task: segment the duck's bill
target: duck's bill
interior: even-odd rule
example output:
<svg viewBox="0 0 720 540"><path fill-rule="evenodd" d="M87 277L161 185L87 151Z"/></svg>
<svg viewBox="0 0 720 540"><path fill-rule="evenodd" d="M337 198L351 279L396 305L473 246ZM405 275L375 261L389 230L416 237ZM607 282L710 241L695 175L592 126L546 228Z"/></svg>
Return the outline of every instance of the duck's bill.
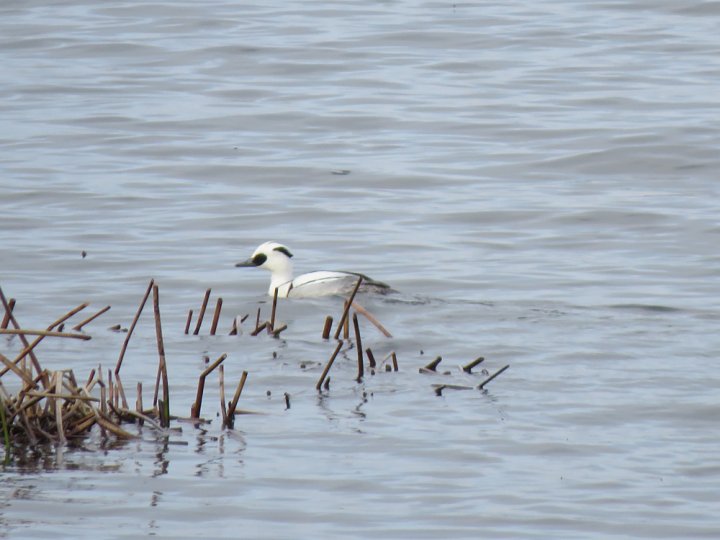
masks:
<svg viewBox="0 0 720 540"><path fill-rule="evenodd" d="M257 265L252 258L251 258L241 262L237 263L234 267L253 267L257 266Z"/></svg>

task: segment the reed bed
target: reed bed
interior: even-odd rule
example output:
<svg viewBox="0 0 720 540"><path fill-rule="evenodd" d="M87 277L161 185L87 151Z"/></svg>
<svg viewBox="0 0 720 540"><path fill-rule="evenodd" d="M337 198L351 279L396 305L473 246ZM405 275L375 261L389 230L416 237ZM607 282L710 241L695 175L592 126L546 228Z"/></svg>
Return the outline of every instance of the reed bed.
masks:
<svg viewBox="0 0 720 540"><path fill-rule="evenodd" d="M0 433L2 437L6 461L10 461L14 449L45 442L63 444L74 439L85 437L95 429L105 438L131 439L139 436L126 428L128 424L145 425L160 431L166 431L175 417L170 414L170 388L161 317L159 287L151 279L123 341L114 369L104 370L101 365L92 369L86 380L79 381L73 369L52 370L44 368L35 352L36 346L45 339L72 339L91 340L92 336L85 333L63 332L61 326L89 306L81 304L53 322L44 329L32 329L21 326L14 313L17 302L13 299L7 299L1 287L0 293L3 309L0 334L19 338L22 349L13 359L0 352ZM143 382L137 382L137 396L133 408L129 407L121 375L121 370L127 349L143 311L152 294L152 299L158 362L152 407L146 409L143 404ZM248 373L244 372L233 399L223 411L223 425L232 429L239 399ZM79 332L110 310L109 305L72 326ZM199 387L199 394L191 415L191 420L202 421L199 415L203 391ZM206 376L228 356L224 353L220 359L202 373L200 380L203 386ZM212 330L214 334L222 303L218 301ZM120 324L110 329L122 330ZM195 327L199 331L202 320Z"/></svg>
<svg viewBox="0 0 720 540"><path fill-rule="evenodd" d="M89 340L93 337L84 330L112 308L108 305L72 325L72 332L64 331L64 324L87 308L89 304L80 304L42 329L22 328L15 316L16 299L6 299L0 287L3 310L0 325L0 335L13 336L20 340L23 349L12 359L0 352L0 426L7 460L15 446L48 442L60 443L86 436L95 428L105 438L131 439L138 435L125 428L131 423L165 432L173 421L182 419L171 415L169 373L160 308L159 286L151 279L127 331L118 324L108 329L126 333L114 369L93 368L85 381L79 381L72 369L53 370L45 369L35 353L36 346L45 339L68 339ZM397 352L391 351L379 363L370 347L363 349L359 315L370 323L387 339L393 336L378 319L355 300L363 280L361 276L344 302L340 317L326 316L321 333L321 340L337 342L315 385L317 392L330 392L330 371L339 356L355 348L357 369L355 380L358 384L379 372L399 372ZM137 381L133 408L129 405L122 379L121 370L127 349L146 305L151 299L157 351L157 371L152 385ZM234 429L236 415L251 412L238 410L237 406L249 374L244 370L231 400L226 401L224 361L229 357L224 352L199 374L195 400L191 406L189 420L197 423L204 422L201 413L207 378L217 369L222 427ZM243 331L241 326L251 315L233 316L228 335L259 336L264 333L277 340L289 326L278 322L278 290L274 291L269 318L264 320L261 307L257 309L254 327ZM478 385L442 383L432 385L437 396L446 390L482 390L510 366L505 366L491 375L488 371L472 372L485 358L481 356L459 367L463 377L486 376ZM207 288L197 310L190 309L184 324L184 334L200 335L213 291ZM222 320L223 298L217 297L214 302L208 335L216 336ZM437 371L443 357L438 357L418 369L421 374L435 377L452 375L451 371ZM144 407L143 387L154 387L152 407ZM290 409L290 393L284 392L286 409ZM20 387L14 394L7 390L11 386ZM353 332L351 339L350 320Z"/></svg>

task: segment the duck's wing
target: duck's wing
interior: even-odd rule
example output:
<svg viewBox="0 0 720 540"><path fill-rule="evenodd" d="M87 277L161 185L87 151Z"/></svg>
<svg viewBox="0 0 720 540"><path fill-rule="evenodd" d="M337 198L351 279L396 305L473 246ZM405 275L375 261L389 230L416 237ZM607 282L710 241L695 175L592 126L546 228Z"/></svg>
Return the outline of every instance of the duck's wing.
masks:
<svg viewBox="0 0 720 540"><path fill-rule="evenodd" d="M332 271L316 271L299 276L293 280L288 296L293 297L325 296L332 295L344 295L350 293L355 286L359 277L363 277L363 283L360 290L368 292L388 292L392 290L388 285L374 280L364 275L352 272Z"/></svg>

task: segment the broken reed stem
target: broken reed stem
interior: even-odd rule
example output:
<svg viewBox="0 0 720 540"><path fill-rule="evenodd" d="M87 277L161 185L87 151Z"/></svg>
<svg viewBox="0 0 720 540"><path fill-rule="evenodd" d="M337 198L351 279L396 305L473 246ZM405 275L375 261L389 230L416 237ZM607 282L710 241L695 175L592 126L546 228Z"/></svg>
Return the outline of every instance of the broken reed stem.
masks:
<svg viewBox="0 0 720 540"><path fill-rule="evenodd" d="M353 317L352 315L355 337L356 341L355 346L357 351L358 359L358 371L357 382L361 382L364 375L364 362L362 344L357 313L353 311Z"/></svg>
<svg viewBox="0 0 720 540"><path fill-rule="evenodd" d="M26 355L30 355L33 365L39 364L33 350L44 338L46 336L38 336L32 343L28 344L24 337L19 336L25 347L17 357L12 361L17 365ZM84 309L88 304L84 303L71 310L48 326L46 330L52 330L60 325L65 321ZM47 382L47 378L42 376L43 385L46 386ZM1 377L5 372L4 370L0 372Z"/></svg>
<svg viewBox="0 0 720 540"><path fill-rule="evenodd" d="M194 335L198 335L201 327L207 306L211 292L210 288L206 290L204 297L198 317L198 321L197 321L195 329L193 333Z"/></svg>
<svg viewBox="0 0 720 540"><path fill-rule="evenodd" d="M258 326L251 334L251 336L257 336L262 330L266 329L269 325L269 321L265 321L265 322Z"/></svg>
<svg viewBox="0 0 720 540"><path fill-rule="evenodd" d="M223 426L227 425L227 412L225 400L224 370L224 365L219 365L219 387L221 410L223 422Z"/></svg>
<svg viewBox="0 0 720 540"><path fill-rule="evenodd" d="M350 337L349 328L349 322L350 318L346 316L343 326L343 339L347 341ZM346 302L347 305L350 305L347 301Z"/></svg>
<svg viewBox="0 0 720 540"><path fill-rule="evenodd" d="M486 359L483 357L479 357L474 360L466 365L462 366L462 370L468 374L472 373L472 369L484 361Z"/></svg>
<svg viewBox="0 0 720 540"><path fill-rule="evenodd" d="M323 383L336 357L343 345L343 341L341 339L338 343L335 349L327 363L316 385L316 390L320 391Z"/></svg>
<svg viewBox="0 0 720 540"><path fill-rule="evenodd" d="M184 333L186 336L189 332L189 328L192 320L193 311L191 308L188 313L188 316L186 322Z"/></svg>
<svg viewBox="0 0 720 540"><path fill-rule="evenodd" d="M0 395L0 422L2 429L3 438L5 451L5 455L4 462L7 463L9 462L11 455L11 444L10 440L8 423L7 418L5 412L5 398Z"/></svg>
<svg viewBox="0 0 720 540"><path fill-rule="evenodd" d="M199 418L202 402L206 377L227 358L227 354L224 353L214 362L203 371L199 377L196 399L191 408L191 418L195 419Z"/></svg>
<svg viewBox="0 0 720 540"><path fill-rule="evenodd" d="M511 366L507 365L506 365L491 376L483 382L478 386L478 389L483 390L485 385L486 385L506 370Z"/></svg>
<svg viewBox="0 0 720 540"><path fill-rule="evenodd" d="M57 430L60 444L65 444L66 442L65 432L63 423L62 408L62 402L59 398L55 400L55 411ZM62 389L63 371L55 371L55 393L59 395L62 394Z"/></svg>
<svg viewBox="0 0 720 540"><path fill-rule="evenodd" d="M0 335L6 334L9 335L28 335L50 337L71 338L85 340L90 340L91 336L84 334L78 334L45 330L17 329L0 329Z"/></svg>
<svg viewBox="0 0 720 540"><path fill-rule="evenodd" d="M257 331L260 326L261 309L262 308L258 307L256 319L256 323L255 330Z"/></svg>
<svg viewBox="0 0 720 540"><path fill-rule="evenodd" d="M221 311L223 302L222 298L219 297L217 300L212 323L210 333L210 335L215 335L218 324Z"/></svg>
<svg viewBox="0 0 720 540"><path fill-rule="evenodd" d="M0 324L0 328L7 328L8 324L10 320L10 314L13 312L16 302L15 298L10 298L8 302L8 311L6 311Z"/></svg>
<svg viewBox="0 0 720 540"><path fill-rule="evenodd" d="M341 331L345 324L347 320L349 310L352 303L356 295L363 280L362 276L360 276L355 286L346 303L341 317L338 324L334 337L334 339L338 339Z"/></svg>
<svg viewBox="0 0 720 540"><path fill-rule="evenodd" d="M322 339L326 340L330 338L329 337L333 321L333 317L329 315L328 315L325 320L325 321L322 333Z"/></svg>
<svg viewBox="0 0 720 540"><path fill-rule="evenodd" d="M376 366L376 361L372 352L370 348L367 348L365 352L369 362L369 367L371 368L375 368Z"/></svg>
<svg viewBox="0 0 720 540"><path fill-rule="evenodd" d="M19 354L13 362L17 365L26 355L30 356L33 366L41 377L43 387L47 388L49 381L47 375L43 375L44 373L35 354L34 355L33 349L45 336L40 336L35 339L31 345L22 333L20 339L24 347L23 351ZM0 299L7 315L15 328L19 330L21 328L9 306L1 286L0 288ZM85 308L88 304L84 303L69 312L49 326L46 330L51 330L78 312ZM0 376L7 372L7 367L0 374Z"/></svg>
<svg viewBox="0 0 720 540"><path fill-rule="evenodd" d="M111 309L111 306L108 305L97 312L93 315L85 319L79 323L72 327L72 329L77 331L81 331L83 327Z"/></svg>
<svg viewBox="0 0 720 540"><path fill-rule="evenodd" d="M268 332L273 332L275 323L278 294L278 290L277 286L274 290L272 306L270 319L268 327Z"/></svg>
<svg viewBox="0 0 720 540"><path fill-rule="evenodd" d="M272 332L273 337L278 338L281 332L282 332L288 328L287 324L282 324L281 326L276 329L275 328Z"/></svg>
<svg viewBox="0 0 720 540"><path fill-rule="evenodd" d="M421 373L430 371L435 372L437 367L441 362L443 357L439 356L432 361L430 363L423 367L419 370Z"/></svg>
<svg viewBox="0 0 720 540"><path fill-rule="evenodd" d="M238 331L237 317L236 316L233 320L232 326L229 335L237 335Z"/></svg>
<svg viewBox="0 0 720 540"><path fill-rule="evenodd" d="M393 371L397 372L398 370L398 363L396 353L393 351L391 354L392 361L393 367Z"/></svg>
<svg viewBox="0 0 720 540"><path fill-rule="evenodd" d="M132 322L122 346L118 360L116 364L115 373L119 373L127 347L136 325L145 305L154 285L154 280L151 279Z"/></svg>
<svg viewBox="0 0 720 540"><path fill-rule="evenodd" d="M161 426L165 428L169 427L169 387L167 369L162 330L159 303L159 288L155 283L152 288L153 292L153 305L155 317L155 322L159 361L158 370L158 377L162 376L163 396L160 418L161 420Z"/></svg>
<svg viewBox="0 0 720 540"><path fill-rule="evenodd" d="M393 337L391 333L369 312L363 307L356 302L352 301L352 306L356 311L362 315L376 327L385 337L389 338Z"/></svg>
<svg viewBox="0 0 720 540"><path fill-rule="evenodd" d="M34 387L33 383L33 379L30 373L20 368L1 353L0 354L0 360L7 368L5 372L8 370L13 371L16 375L22 379L25 384L29 387Z"/></svg>
<svg viewBox="0 0 720 540"><path fill-rule="evenodd" d="M141 414L143 414L143 405L142 386L142 382L138 382L137 385L136 411ZM138 424L142 427L144 420L143 418L138 418Z"/></svg>
<svg viewBox="0 0 720 540"><path fill-rule="evenodd" d="M108 368L108 402L111 406L111 408L114 403L115 389L114 382L113 384L112 370Z"/></svg>
<svg viewBox="0 0 720 540"><path fill-rule="evenodd" d="M242 375L233 398L232 402L229 404L227 413L228 417L229 427L233 427L236 407L244 387L248 375L248 371L243 371Z"/></svg>
<svg viewBox="0 0 720 540"><path fill-rule="evenodd" d="M124 389L119 372L114 374L115 376L118 393L122 401L123 408L127 409L128 407L127 400L125 394Z"/></svg>

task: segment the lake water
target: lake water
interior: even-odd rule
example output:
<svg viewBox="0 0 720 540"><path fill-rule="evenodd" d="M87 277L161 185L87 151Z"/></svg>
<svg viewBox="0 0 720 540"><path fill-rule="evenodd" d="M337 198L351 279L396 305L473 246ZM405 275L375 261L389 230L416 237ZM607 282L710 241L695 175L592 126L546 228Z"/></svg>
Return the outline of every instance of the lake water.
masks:
<svg viewBox="0 0 720 540"><path fill-rule="evenodd" d="M0 10L0 283L23 327L43 327L81 302L113 309L85 328L92 341L45 340L37 355L51 369L71 368L83 379L94 366L114 367L124 336L107 327L129 324L151 277L159 284L174 415L188 416L204 361L226 353L225 378L231 393L244 369L250 374L239 406L262 414L239 416L233 432L220 427L217 373L208 377L202 414L213 422L199 427L177 420L166 435L145 427L128 443L106 443L95 432L77 447L44 448L18 457L0 472L0 538L238 538L720 538L718 431L719 270L720 3L629 0L594 2L265 2L49 2L5 0ZM298 271L351 268L392 284L401 294L360 300L394 335L387 339L361 317L363 343L380 359L395 350L400 371L380 371L356 383L355 349L344 349L331 371L330 390L317 394L314 385L336 342L320 338L325 315L340 316L341 299L282 300L277 317L289 327L279 338L249 336L258 306L268 315L266 272L233 267L267 239L290 245ZM151 310L141 318L122 368L126 389L143 380L147 403L158 363ZM224 300L219 336L183 334L187 310L198 309L207 287ZM511 367L483 390L446 390L437 396L433 384L475 386L507 364ZM251 314L240 336L227 336L233 315ZM439 354L444 359L436 376L417 371ZM457 367L479 356L487 358L470 376ZM3 338L0 352L17 351L17 340Z"/></svg>

